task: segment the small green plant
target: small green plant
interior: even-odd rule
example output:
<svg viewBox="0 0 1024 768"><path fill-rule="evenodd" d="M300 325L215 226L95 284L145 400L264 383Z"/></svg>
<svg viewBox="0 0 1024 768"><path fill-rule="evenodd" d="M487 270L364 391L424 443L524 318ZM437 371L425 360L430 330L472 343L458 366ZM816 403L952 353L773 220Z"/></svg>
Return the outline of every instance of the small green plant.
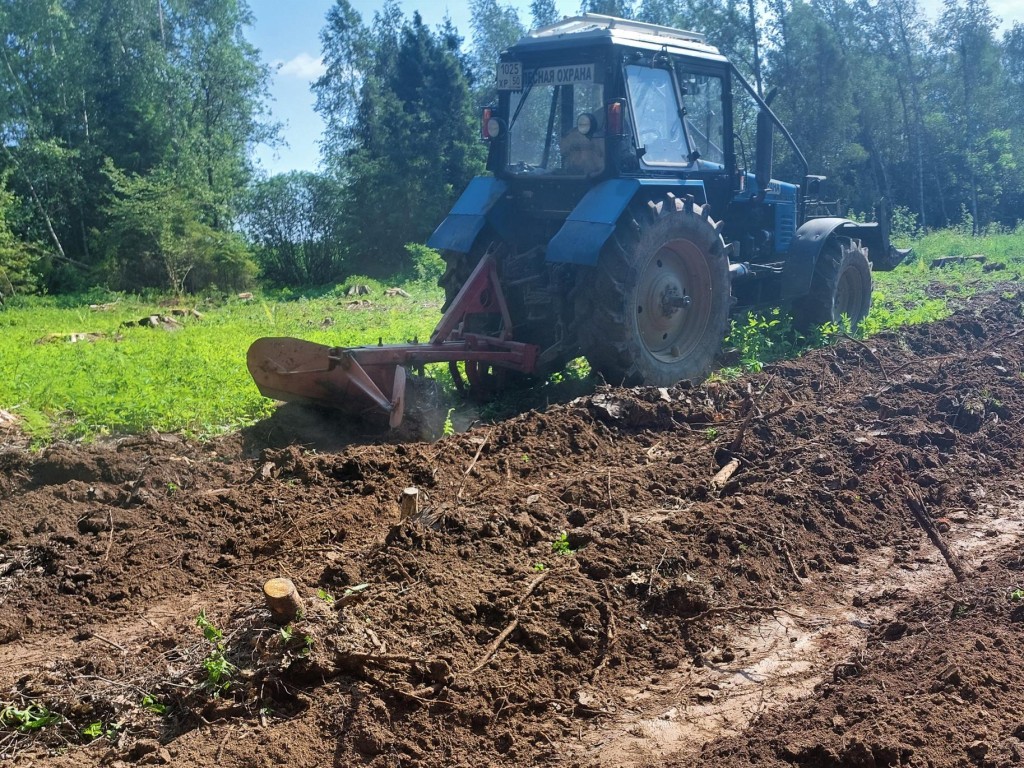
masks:
<svg viewBox="0 0 1024 768"><path fill-rule="evenodd" d="M533 564L532 569L535 572L542 572L546 570L547 566L542 562L537 562Z"/></svg>
<svg viewBox="0 0 1024 768"><path fill-rule="evenodd" d="M207 618L204 608L197 615L196 625L201 629L206 640L215 644L219 644L223 639L223 632Z"/></svg>
<svg viewBox="0 0 1024 768"><path fill-rule="evenodd" d="M173 495L181 489L177 484L172 481L167 483L166 486L169 495Z"/></svg>
<svg viewBox="0 0 1024 768"><path fill-rule="evenodd" d="M169 710L169 706L159 701L156 697L151 694L145 694L141 701L141 706L145 709L154 714L164 716Z"/></svg>
<svg viewBox="0 0 1024 768"><path fill-rule="evenodd" d="M777 307L764 314L748 312L746 320L732 321L730 333L725 343L738 351L742 369L753 372L761 371L765 363L792 355L798 347L798 335L793 328L790 316L784 313Z"/></svg>
<svg viewBox="0 0 1024 768"><path fill-rule="evenodd" d="M226 659L221 649L215 649L209 653L202 663L207 678L203 681L203 686L215 696L229 689L231 684L231 679L237 669L233 664Z"/></svg>
<svg viewBox="0 0 1024 768"><path fill-rule="evenodd" d="M969 614L973 606L956 601L951 611L950 617L953 621L959 619Z"/></svg>
<svg viewBox="0 0 1024 768"><path fill-rule="evenodd" d="M280 628L279 633L283 643L287 643L291 640L294 634L294 630L289 624Z"/></svg>
<svg viewBox="0 0 1024 768"><path fill-rule="evenodd" d="M202 609L197 618L196 624L202 629L205 638L212 646L210 651L201 663L206 678L202 681L202 687L216 696L230 688L232 678L237 669L226 657L223 631L210 622Z"/></svg>
<svg viewBox="0 0 1024 768"><path fill-rule="evenodd" d="M63 721L62 716L49 710L45 705L30 703L22 708L12 704L6 705L0 711L0 724L7 728L13 728L22 733L32 732Z"/></svg>
<svg viewBox="0 0 1024 768"><path fill-rule="evenodd" d="M105 724L101 721L96 721L81 730L82 735L88 739L93 740L102 736L106 738L110 741L114 741L123 727L122 723Z"/></svg>
<svg viewBox="0 0 1024 768"><path fill-rule="evenodd" d="M555 539L552 543L552 551L556 554L566 556L572 555L574 551L572 549L570 545L567 533L563 530Z"/></svg>
<svg viewBox="0 0 1024 768"><path fill-rule="evenodd" d="M317 597L329 605L333 605L335 602L335 597L323 588L319 588L316 592Z"/></svg>
<svg viewBox="0 0 1024 768"><path fill-rule="evenodd" d="M1018 588L1012 591L1009 596L1010 600L1016 602L1024 601L1024 589Z"/></svg>
<svg viewBox="0 0 1024 768"><path fill-rule="evenodd" d="M705 439L709 442L714 441L719 435L719 431L713 427L709 427L704 429L702 433Z"/></svg>
<svg viewBox="0 0 1024 768"><path fill-rule="evenodd" d="M94 739L104 734L103 724L100 720L92 723L81 731L82 735L90 739Z"/></svg>
<svg viewBox="0 0 1024 768"><path fill-rule="evenodd" d="M443 435L447 437L451 436L455 434L455 429L452 417L455 410L455 408L449 408L443 424Z"/></svg>

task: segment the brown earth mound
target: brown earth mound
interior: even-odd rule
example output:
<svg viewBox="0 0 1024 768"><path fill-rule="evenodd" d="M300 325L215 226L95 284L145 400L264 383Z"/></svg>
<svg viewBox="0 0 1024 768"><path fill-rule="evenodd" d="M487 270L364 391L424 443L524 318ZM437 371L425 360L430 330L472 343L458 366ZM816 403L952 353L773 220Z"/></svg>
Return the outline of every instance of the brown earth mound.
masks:
<svg viewBox="0 0 1024 768"><path fill-rule="evenodd" d="M580 400L427 444L364 444L326 453L256 431L201 446L168 436L137 437L97 446L57 445L35 455L13 446L0 453L0 638L0 754L18 765L538 765L1008 765L1024 754L1024 694L1021 687L1020 445L1024 444L1024 296L1002 293L939 323L825 349L740 380L669 389L603 390ZM262 605L261 584L275 575L293 579L306 606L300 619L281 629ZM401 520L398 500L408 486L420 488L420 510Z"/></svg>

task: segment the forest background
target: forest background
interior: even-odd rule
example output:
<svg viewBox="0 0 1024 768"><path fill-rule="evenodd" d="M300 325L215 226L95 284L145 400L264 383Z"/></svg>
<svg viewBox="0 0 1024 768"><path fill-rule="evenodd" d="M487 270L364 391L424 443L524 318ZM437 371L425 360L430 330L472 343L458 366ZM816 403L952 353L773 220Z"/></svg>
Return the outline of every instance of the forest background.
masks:
<svg viewBox="0 0 1024 768"><path fill-rule="evenodd" d="M320 31L325 72L312 86L324 124L321 170L266 176L253 166L253 150L280 137L268 109L269 66L246 37L253 18L244 0L5 0L0 13L0 297L37 292L56 294L90 290L189 292L244 289L259 279L270 285L297 287L333 284L355 273L384 278L416 277L428 258L419 247L469 180L484 169L485 148L478 138L478 111L493 99L493 61L528 28L558 20L554 0L533 0L528 18L496 0L470 0L470 30L458 30L450 21L432 29L390 0L371 18L362 18L346 0L336 0ZM829 196L841 199L850 211L869 211L881 197L896 205L896 225L904 234L955 225L977 234L1018 227L1024 204L1018 170L1024 162L1024 23L1002 29L985 0L945 0L941 15L931 24L914 0L586 0L580 9L701 31L766 92L778 89L773 105L816 172L829 176Z"/></svg>

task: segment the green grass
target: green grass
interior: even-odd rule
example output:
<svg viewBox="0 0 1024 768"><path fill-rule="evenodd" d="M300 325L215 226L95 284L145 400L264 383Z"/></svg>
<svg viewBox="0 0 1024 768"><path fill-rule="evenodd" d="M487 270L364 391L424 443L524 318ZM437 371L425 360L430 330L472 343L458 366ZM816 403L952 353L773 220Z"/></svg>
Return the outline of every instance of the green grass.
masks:
<svg viewBox="0 0 1024 768"><path fill-rule="evenodd" d="M252 341L264 335L292 336L332 345L351 346L427 339L440 316L441 290L426 284L404 285L411 298L384 297L382 284L354 278L371 286L370 306L351 307L341 288L312 296L284 292L196 305L203 319L184 318L181 330L170 332L121 324L168 311L159 301L129 296L49 297L11 299L0 311L0 408L14 413L38 445L56 438L84 438L155 430L207 437L248 426L270 415L276 405L260 395L247 373L244 354ZM958 304L998 283L1024 280L1024 228L972 238L963 228L933 232L899 245L913 245L913 258L890 273L876 272L874 305L860 332L867 336L906 325L933 321L949 315ZM736 321L730 343L742 353L740 367L715 374L726 377L834 340L842 329L828 327L809 337L797 334L786 314L775 311ZM483 417L498 417L546 402L586 385L588 366L578 361L531 393L512 392L486 408ZM980 254L1004 268L987 272L977 263L930 269L936 257ZM47 336L89 332L105 334L99 341L70 343L62 339L38 344ZM91 311L88 302L117 301L110 312Z"/></svg>
<svg viewBox="0 0 1024 768"><path fill-rule="evenodd" d="M258 296L249 302L233 299L219 305L198 304L203 319L181 318L182 328L172 332L123 324L154 314L168 314L168 308L134 297L120 297L112 311L95 312L86 305L67 307L67 299L35 298L12 301L0 313L0 407L21 417L23 427L39 443L58 437L79 438L157 430L205 437L246 426L271 414L275 404L260 395L245 369L245 352L252 341L264 335L294 336L326 344L348 346L402 342L415 336L425 340L439 318L442 298L438 288L406 285L412 298L385 297L379 285L368 298L372 306L351 307L341 291L316 298L299 297L284 301ZM99 341L70 343L63 338L39 343L55 334L64 337L72 333L102 333ZM324 328L327 317L335 324Z"/></svg>
<svg viewBox="0 0 1024 768"><path fill-rule="evenodd" d="M977 237L972 236L962 228L947 229L928 233L912 241L901 242L900 246L913 246L914 252L910 259L892 272L875 272L873 306L860 331L866 336L904 326L935 321L948 316L958 304L998 283L1020 281L1024 275L1024 226L1012 231L997 231ZM932 268L933 262L940 257L955 256L969 256L979 254L986 256L984 264L976 262Z"/></svg>

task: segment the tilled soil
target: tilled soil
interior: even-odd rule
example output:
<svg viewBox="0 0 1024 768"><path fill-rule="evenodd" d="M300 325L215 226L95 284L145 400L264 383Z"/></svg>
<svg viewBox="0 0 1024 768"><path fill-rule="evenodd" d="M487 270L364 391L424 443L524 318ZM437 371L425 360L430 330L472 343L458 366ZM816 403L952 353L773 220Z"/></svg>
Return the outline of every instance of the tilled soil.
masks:
<svg viewBox="0 0 1024 768"><path fill-rule="evenodd" d="M148 436L95 445L57 445L35 454L11 443L0 455L0 700L13 706L1 713L0 754L14 765L439 766L529 765L1003 766L1024 755L1022 492L1019 476L1024 435L1024 295L1009 290L977 301L946 321L828 348L739 380L670 389L602 390L585 398L430 443L332 445L332 438L287 429L286 419L201 446L172 436ZM292 578L305 601L302 618L280 629L264 609L260 586L273 575ZM420 510L402 520L397 500L408 486L420 488ZM60 717L43 728L27 728L44 711ZM737 459L733 475L714 478Z"/></svg>

